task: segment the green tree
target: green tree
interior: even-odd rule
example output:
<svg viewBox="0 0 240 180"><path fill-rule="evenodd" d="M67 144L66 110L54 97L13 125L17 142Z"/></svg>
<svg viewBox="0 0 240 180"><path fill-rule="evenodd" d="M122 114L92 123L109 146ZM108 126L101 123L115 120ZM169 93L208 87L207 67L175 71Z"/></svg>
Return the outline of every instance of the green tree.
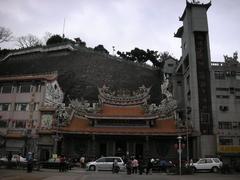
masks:
<svg viewBox="0 0 240 180"><path fill-rule="evenodd" d="M110 53L105 49L103 45L99 44L98 46L94 47L94 51L96 51L108 54Z"/></svg>
<svg viewBox="0 0 240 180"><path fill-rule="evenodd" d="M64 41L62 37L61 36L56 34L57 35L53 35L46 41L46 45L51 45L61 43Z"/></svg>
<svg viewBox="0 0 240 180"><path fill-rule="evenodd" d="M163 61L169 54L168 52L160 53L159 55L158 51L151 50L147 49L146 51L142 49L136 48L135 48L129 52L123 52L117 51L117 53L121 58L135 62L142 63L146 63L144 62L151 61L153 65L153 66L161 68L163 67Z"/></svg>
<svg viewBox="0 0 240 180"><path fill-rule="evenodd" d="M77 44L82 47L86 47L86 42L82 41L78 36L78 38L74 38Z"/></svg>
<svg viewBox="0 0 240 180"><path fill-rule="evenodd" d="M72 40L67 38L64 38L57 34L56 34L54 35L53 35L47 40L46 45L50 45L62 43L67 42L72 43L76 43Z"/></svg>

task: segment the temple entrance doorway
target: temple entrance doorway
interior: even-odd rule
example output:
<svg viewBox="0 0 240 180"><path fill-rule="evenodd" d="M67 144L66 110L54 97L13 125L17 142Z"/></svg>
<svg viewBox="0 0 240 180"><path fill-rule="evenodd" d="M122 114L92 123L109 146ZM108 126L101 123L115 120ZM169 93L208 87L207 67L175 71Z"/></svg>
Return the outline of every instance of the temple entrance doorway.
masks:
<svg viewBox="0 0 240 180"><path fill-rule="evenodd" d="M47 161L50 157L50 155L49 150L45 149L41 149L40 152L40 160L43 161Z"/></svg>
<svg viewBox="0 0 240 180"><path fill-rule="evenodd" d="M127 147L126 141L117 141L115 144L115 148L116 146L115 151L115 155L118 156L123 157L121 156L126 155Z"/></svg>

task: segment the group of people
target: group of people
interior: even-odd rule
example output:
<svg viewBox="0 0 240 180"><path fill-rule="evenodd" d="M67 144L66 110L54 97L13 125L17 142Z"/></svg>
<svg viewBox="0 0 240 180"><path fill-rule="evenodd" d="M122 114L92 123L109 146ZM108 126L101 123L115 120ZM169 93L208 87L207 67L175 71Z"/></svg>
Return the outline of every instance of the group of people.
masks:
<svg viewBox="0 0 240 180"><path fill-rule="evenodd" d="M145 163L142 157L137 158L133 156L133 157L125 159L124 159L126 166L127 173L128 175L133 174L137 174L138 172L141 176L145 171L146 175L151 174L152 174L153 163L154 159L147 159L149 160Z"/></svg>

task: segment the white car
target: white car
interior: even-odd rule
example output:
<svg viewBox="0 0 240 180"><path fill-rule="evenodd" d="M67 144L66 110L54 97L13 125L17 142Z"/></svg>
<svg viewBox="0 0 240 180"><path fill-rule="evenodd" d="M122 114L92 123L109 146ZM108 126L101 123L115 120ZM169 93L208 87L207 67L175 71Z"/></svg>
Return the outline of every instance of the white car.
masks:
<svg viewBox="0 0 240 180"><path fill-rule="evenodd" d="M12 157L11 162L17 162L18 155L17 154L13 154ZM7 157L2 157L1 159L0 157L0 161L5 162L9 161L8 160ZM27 159L21 156L20 157L20 162L28 162L25 160Z"/></svg>
<svg viewBox="0 0 240 180"><path fill-rule="evenodd" d="M117 157L113 156L114 157L102 157L96 160L97 161L88 162L86 165L87 170L91 171L100 170L112 170L114 160L117 160L119 168L120 171L124 171L125 169L125 165L121 157Z"/></svg>
<svg viewBox="0 0 240 180"><path fill-rule="evenodd" d="M194 171L196 172L197 171L204 171L209 170L213 172L218 172L220 168L221 168L223 163L218 159L220 158L202 158L197 161L197 162L192 164L191 166L192 166Z"/></svg>

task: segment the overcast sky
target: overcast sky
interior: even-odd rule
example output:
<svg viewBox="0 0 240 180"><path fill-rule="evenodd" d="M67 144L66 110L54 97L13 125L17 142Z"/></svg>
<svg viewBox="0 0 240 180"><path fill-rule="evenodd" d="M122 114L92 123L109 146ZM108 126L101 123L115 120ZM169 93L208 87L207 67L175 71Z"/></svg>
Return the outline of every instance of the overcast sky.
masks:
<svg viewBox="0 0 240 180"><path fill-rule="evenodd" d="M174 38L173 35L183 23L177 19L181 16L186 4L186 0L0 0L0 25L10 29L15 37L26 35L30 33L42 39L45 33L49 32L53 34L62 34L63 30L64 18L65 20L65 28L64 32L66 37L71 38L79 37L86 42L88 47L94 47L101 43L111 54L113 53L112 46L115 46L116 51L129 51L137 47L145 50L147 49L156 50L160 52L167 51L176 58L180 58L181 54L180 42L180 38ZM232 55L233 51L240 51L240 38L239 33L240 25L239 21L240 15L240 0L212 0L212 5L208 11L208 18L210 39L211 57L212 61L223 61L223 54ZM15 42L10 43L0 44L1 48L15 48ZM208 2L208 0L201 0L201 2Z"/></svg>

